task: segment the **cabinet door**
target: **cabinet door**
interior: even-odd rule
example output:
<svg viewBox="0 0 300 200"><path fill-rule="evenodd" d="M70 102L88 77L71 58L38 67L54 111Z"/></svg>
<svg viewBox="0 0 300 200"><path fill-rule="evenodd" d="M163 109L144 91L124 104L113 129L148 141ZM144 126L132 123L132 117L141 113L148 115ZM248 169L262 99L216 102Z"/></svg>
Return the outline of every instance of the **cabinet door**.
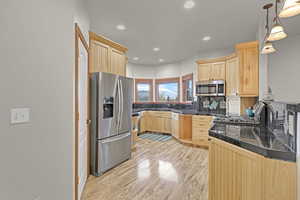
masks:
<svg viewBox="0 0 300 200"><path fill-rule="evenodd" d="M121 52L117 50L112 48L111 51L111 73L119 75L126 76L126 56Z"/></svg>
<svg viewBox="0 0 300 200"><path fill-rule="evenodd" d="M192 140L194 144L202 145L204 146L208 146L208 130L210 129L211 125L212 118L209 116L197 116L193 115L192 118Z"/></svg>
<svg viewBox="0 0 300 200"><path fill-rule="evenodd" d="M90 73L95 72L110 72L110 48L109 46L96 41L91 41L90 62Z"/></svg>
<svg viewBox="0 0 300 200"><path fill-rule="evenodd" d="M237 57L231 59L226 62L226 96L229 96L238 95L239 89L239 61Z"/></svg>
<svg viewBox="0 0 300 200"><path fill-rule="evenodd" d="M211 69L212 64L208 63L209 64L199 64L198 67L198 81L206 81L210 80Z"/></svg>
<svg viewBox="0 0 300 200"><path fill-rule="evenodd" d="M167 118L163 118L163 122L164 124L163 129L163 133L171 133L171 119Z"/></svg>
<svg viewBox="0 0 300 200"><path fill-rule="evenodd" d="M212 139L209 145L209 200L264 200L263 197L262 171L262 167L263 157L254 153L245 150L226 143L216 139Z"/></svg>
<svg viewBox="0 0 300 200"><path fill-rule="evenodd" d="M140 122L140 133L146 132L147 130L146 124L147 118L145 117L141 117Z"/></svg>
<svg viewBox="0 0 300 200"><path fill-rule="evenodd" d="M225 80L226 63L224 62L219 62L217 63L212 63L210 77L211 80Z"/></svg>
<svg viewBox="0 0 300 200"><path fill-rule="evenodd" d="M258 96L259 86L259 72L258 65L259 67L258 61L259 57L258 44L250 46L247 46L243 48L238 49L237 52L239 58L240 66L239 70L240 76L240 89L239 87L240 92L240 96Z"/></svg>

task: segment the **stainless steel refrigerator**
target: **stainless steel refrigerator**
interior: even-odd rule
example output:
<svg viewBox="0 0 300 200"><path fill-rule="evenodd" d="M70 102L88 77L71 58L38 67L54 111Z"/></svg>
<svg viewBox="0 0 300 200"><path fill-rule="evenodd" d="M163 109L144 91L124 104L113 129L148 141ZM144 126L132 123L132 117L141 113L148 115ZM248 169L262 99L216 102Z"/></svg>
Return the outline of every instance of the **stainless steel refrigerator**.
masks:
<svg viewBox="0 0 300 200"><path fill-rule="evenodd" d="M93 73L91 80L91 116L92 122L91 127L91 168L93 176L98 176L110 169L131 158L131 123L133 91L133 81L132 79L108 73L98 72L100 73Z"/></svg>

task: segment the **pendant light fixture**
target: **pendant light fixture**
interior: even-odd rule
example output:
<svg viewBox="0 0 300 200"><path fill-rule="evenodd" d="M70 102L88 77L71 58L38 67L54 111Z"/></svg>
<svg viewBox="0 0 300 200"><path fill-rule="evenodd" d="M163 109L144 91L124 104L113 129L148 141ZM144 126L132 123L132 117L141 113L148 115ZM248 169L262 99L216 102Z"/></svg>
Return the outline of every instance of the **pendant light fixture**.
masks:
<svg viewBox="0 0 300 200"><path fill-rule="evenodd" d="M300 15L300 0L286 0L284 4L283 8L279 15L280 18L286 18L298 15L299 13Z"/></svg>
<svg viewBox="0 0 300 200"><path fill-rule="evenodd" d="M268 42L269 34L269 8L270 8L274 5L272 4L267 4L263 7L263 9L267 10L266 23L266 27L265 25L266 31L266 35L264 39L264 45L262 49L261 54L267 54L274 53L276 50L273 45L269 40Z"/></svg>
<svg viewBox="0 0 300 200"><path fill-rule="evenodd" d="M274 0L276 1L275 4L275 16L274 21L273 19L274 24L271 30L270 34L268 38L268 41L277 41L283 39L287 37L287 35L284 31L284 29L280 22L280 20L278 16L278 2L281 0Z"/></svg>

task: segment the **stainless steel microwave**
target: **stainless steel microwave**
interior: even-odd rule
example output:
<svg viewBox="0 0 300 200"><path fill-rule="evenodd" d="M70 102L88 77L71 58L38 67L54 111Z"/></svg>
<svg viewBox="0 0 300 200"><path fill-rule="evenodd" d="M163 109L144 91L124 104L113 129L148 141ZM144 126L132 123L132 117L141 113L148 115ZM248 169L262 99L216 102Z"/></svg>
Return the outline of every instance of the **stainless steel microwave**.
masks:
<svg viewBox="0 0 300 200"><path fill-rule="evenodd" d="M223 80L215 80L211 81L201 81L196 83L196 95L199 96L225 96L225 81Z"/></svg>

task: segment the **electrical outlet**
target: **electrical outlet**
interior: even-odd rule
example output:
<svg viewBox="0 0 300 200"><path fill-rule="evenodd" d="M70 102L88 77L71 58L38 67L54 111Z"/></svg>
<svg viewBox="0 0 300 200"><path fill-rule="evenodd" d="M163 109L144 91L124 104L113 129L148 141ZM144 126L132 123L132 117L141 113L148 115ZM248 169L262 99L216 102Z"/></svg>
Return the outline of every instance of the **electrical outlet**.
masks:
<svg viewBox="0 0 300 200"><path fill-rule="evenodd" d="M30 109L28 108L13 108L15 109L11 109L11 124L13 124L28 123L30 120Z"/></svg>

